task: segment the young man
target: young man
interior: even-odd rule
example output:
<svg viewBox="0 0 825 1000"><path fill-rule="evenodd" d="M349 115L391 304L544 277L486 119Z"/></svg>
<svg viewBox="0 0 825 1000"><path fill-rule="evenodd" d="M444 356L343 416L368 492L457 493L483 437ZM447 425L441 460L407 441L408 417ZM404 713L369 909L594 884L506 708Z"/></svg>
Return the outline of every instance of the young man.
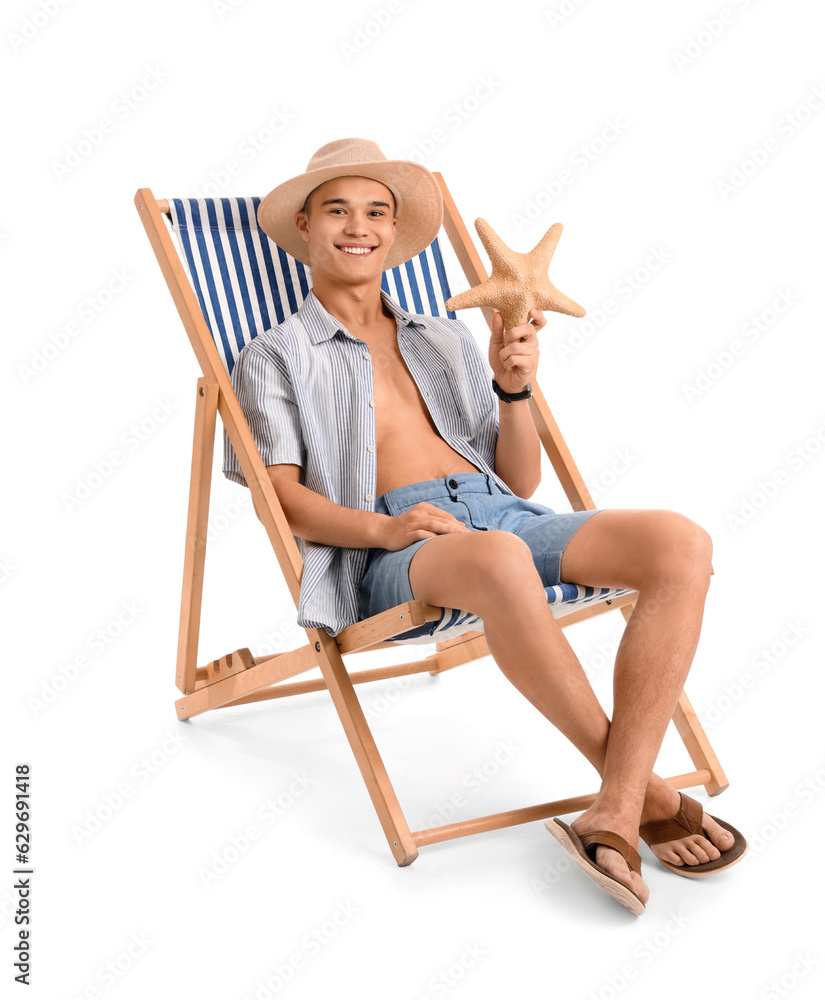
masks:
<svg viewBox="0 0 825 1000"><path fill-rule="evenodd" d="M636 852L641 828L660 861L680 873L699 875L727 867L744 854L744 840L651 772L695 651L711 569L711 539L693 521L667 510L607 510L557 514L528 500L540 482L540 445L527 402L539 355L537 334L546 321L537 310L524 325L505 330L496 313L488 353L493 382L469 331L459 321L409 315L380 291L382 272L422 251L437 234L443 211L434 176L418 163L387 160L372 141L349 139L330 143L312 156L306 173L279 186L260 204L259 224L277 244L312 268L313 289L298 313L276 329L259 336L241 354L232 376L234 386L305 562L298 621L336 633L350 623L411 599L480 615L491 653L506 677L577 746L603 777L597 801L571 825L546 824L583 869L634 912L641 913L648 896ZM547 604L544 588L564 580L587 586L637 589L640 597L616 655L613 721L607 718ZM243 483L236 458L229 447L225 473Z"/></svg>

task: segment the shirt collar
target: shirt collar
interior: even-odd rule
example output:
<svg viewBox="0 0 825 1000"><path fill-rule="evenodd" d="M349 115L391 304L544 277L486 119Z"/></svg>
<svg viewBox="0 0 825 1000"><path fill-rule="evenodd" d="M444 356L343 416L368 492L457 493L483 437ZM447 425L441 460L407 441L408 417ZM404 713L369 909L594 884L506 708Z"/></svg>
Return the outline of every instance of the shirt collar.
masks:
<svg viewBox="0 0 825 1000"><path fill-rule="evenodd" d="M331 339L340 331L345 329L342 324L325 309L311 289L299 311L300 317L312 343L316 345ZM399 329L403 327L424 328L423 324L418 317L405 311L382 289L381 294L383 302L396 319Z"/></svg>

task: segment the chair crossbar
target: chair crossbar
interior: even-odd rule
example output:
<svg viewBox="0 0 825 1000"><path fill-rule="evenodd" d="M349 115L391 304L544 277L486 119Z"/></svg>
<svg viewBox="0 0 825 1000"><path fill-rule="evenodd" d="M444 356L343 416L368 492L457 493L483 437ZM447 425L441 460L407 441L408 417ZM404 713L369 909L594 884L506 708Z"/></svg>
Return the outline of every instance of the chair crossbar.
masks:
<svg viewBox="0 0 825 1000"><path fill-rule="evenodd" d="M597 792L573 797L469 819L411 832L417 847L425 846L479 833L547 819L552 817L585 810L595 801ZM677 789L687 788L706 783L710 778L710 773L706 768L693 771L664 779Z"/></svg>

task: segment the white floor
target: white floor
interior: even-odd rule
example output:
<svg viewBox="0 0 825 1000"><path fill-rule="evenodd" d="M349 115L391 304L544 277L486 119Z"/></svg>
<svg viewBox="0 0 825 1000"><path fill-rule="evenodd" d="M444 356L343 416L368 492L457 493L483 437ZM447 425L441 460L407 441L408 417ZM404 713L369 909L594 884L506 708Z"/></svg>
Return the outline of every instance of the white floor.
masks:
<svg viewBox="0 0 825 1000"><path fill-rule="evenodd" d="M360 997L378 1000L516 996L761 998L822 996L823 956L817 833L825 826L821 585L823 469L821 245L823 128L822 15L813 0L692 8L643 0L491 6L404 2L306 6L235 2L57 3L15 0L7 11L3 74L6 195L0 214L0 261L6 274L8 363L0 374L5 480L0 572L5 662L4 773L31 766L31 894L17 924L11 787L1 796L5 875L0 900L5 980L16 987L9 955L22 930L31 930L31 997L54 999ZM645 916L635 919L571 865L540 822L429 847L406 869L395 865L335 713L324 694L211 713L181 725L174 716L174 666L196 365L131 202L135 189L149 184L158 196L266 193L327 141L349 134L376 138L389 157L416 157L444 174L468 222L481 215L516 249L529 249L555 220L566 226L549 276L589 311L584 321L551 315L543 337L542 388L599 506L678 508L713 534L715 575L689 692L731 781L728 791L702 804L745 832L750 855L729 873L695 882L671 876L642 851L652 896ZM445 674L358 689L412 828L596 790L595 774L485 660ZM215 475L201 661L247 645L257 654L299 645L293 608L244 491ZM568 632L608 710L619 614ZM661 750L660 773L692 769L673 730ZM564 508L549 473L537 499ZM480 317L466 318L483 342Z"/></svg>

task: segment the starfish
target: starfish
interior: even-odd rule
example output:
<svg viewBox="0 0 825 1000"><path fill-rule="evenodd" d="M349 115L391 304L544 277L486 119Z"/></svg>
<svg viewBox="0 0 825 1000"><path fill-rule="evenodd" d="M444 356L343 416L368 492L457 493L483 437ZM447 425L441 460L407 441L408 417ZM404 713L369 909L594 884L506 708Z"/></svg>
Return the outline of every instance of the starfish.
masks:
<svg viewBox="0 0 825 1000"><path fill-rule="evenodd" d="M562 223L555 223L533 249L527 254L518 253L508 248L483 218L475 220L475 227L492 263L492 274L480 284L451 298L445 303L448 309L455 310L478 306L487 306L501 311L505 330L527 322L530 310L534 308L580 317L585 315L585 309L557 289L549 280L547 272L563 229Z"/></svg>

